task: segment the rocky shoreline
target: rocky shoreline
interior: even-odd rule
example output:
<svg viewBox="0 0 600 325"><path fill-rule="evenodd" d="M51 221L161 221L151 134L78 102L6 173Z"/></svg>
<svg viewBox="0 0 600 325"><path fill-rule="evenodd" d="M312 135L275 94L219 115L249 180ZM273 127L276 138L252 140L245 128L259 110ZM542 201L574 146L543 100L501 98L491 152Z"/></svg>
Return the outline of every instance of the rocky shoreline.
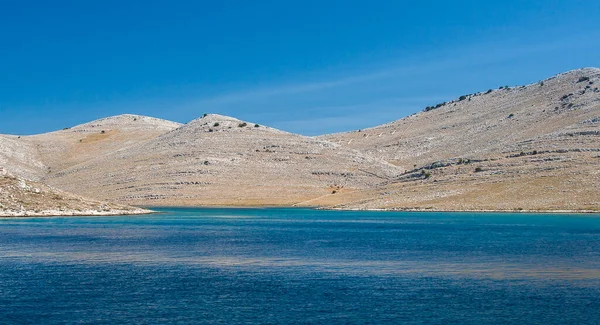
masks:
<svg viewBox="0 0 600 325"><path fill-rule="evenodd" d="M134 210L111 210L107 211L87 210L53 210L31 211L20 211L0 210L0 218L15 217L54 217L77 216L109 216L132 215L139 215L156 213L154 211L143 209L138 209Z"/></svg>

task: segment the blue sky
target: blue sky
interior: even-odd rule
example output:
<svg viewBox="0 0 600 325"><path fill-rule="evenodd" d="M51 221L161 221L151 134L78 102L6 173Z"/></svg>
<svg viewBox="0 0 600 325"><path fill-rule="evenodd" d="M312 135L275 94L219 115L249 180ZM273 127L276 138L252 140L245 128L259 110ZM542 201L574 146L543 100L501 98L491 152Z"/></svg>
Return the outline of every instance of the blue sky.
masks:
<svg viewBox="0 0 600 325"><path fill-rule="evenodd" d="M133 113L186 122L206 113L218 113L307 135L311 135L363 128L395 120L421 110L426 106L465 94L505 85L527 84L567 70L600 65L600 1L557 0L533 1L325 1L24 1L0 2L0 133L29 134L55 130L111 115Z"/></svg>

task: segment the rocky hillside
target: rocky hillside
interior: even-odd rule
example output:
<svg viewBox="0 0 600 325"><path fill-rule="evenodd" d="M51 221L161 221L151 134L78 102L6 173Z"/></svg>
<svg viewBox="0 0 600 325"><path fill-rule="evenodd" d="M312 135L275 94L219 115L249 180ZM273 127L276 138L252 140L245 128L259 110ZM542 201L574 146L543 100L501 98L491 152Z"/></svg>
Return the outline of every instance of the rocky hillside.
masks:
<svg viewBox="0 0 600 325"><path fill-rule="evenodd" d="M449 102L434 104L411 116L383 125L358 131L313 137L307 137L220 115L207 115L183 125L159 119L134 115L122 115L103 119L55 132L32 136L0 135L0 164L19 177L39 181L70 192L98 199L133 205L312 206L353 209L484 210L600 210L600 69L587 68L568 72L525 86L500 88L462 96Z"/></svg>
<svg viewBox="0 0 600 325"><path fill-rule="evenodd" d="M82 163L88 160L120 150L124 150L137 144L145 142L180 126L179 123L148 117L126 114L93 121L70 128L48 133L30 136L22 136L0 135L0 164L16 175L29 179L40 180L50 173Z"/></svg>
<svg viewBox="0 0 600 325"><path fill-rule="evenodd" d="M325 195L352 190L372 188L378 184L399 176L399 169L392 165L354 150L326 141L284 132L279 130L229 117L211 114L195 120L146 142L49 174L43 179L50 184L77 193L134 205L292 205Z"/></svg>
<svg viewBox="0 0 600 325"><path fill-rule="evenodd" d="M150 211L144 209L87 199L79 196L73 195L37 182L25 180L6 173L4 169L0 167L0 217L39 216L89 215L121 215L149 213Z"/></svg>
<svg viewBox="0 0 600 325"><path fill-rule="evenodd" d="M455 100L430 106L421 112L394 122L365 130L324 136L320 139L331 141L385 160L405 170L402 176L373 192L353 198L340 198L339 208L405 208L465 210L476 209L583 209L600 210L600 89L600 69L587 68L568 72L527 86L509 87L462 96Z"/></svg>

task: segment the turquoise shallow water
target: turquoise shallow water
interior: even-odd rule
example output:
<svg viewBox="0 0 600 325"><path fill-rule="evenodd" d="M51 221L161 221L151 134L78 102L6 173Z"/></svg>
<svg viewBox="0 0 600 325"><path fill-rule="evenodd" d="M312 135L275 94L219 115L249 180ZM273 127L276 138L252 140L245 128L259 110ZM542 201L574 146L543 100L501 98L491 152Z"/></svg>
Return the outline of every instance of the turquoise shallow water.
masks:
<svg viewBox="0 0 600 325"><path fill-rule="evenodd" d="M284 324L288 323L347 324L600 324L600 215L350 212L297 209L161 209L161 214L130 217L88 217L0 219L0 324L45 323L70 324L125 323L158 324L170 323L245 324Z"/></svg>

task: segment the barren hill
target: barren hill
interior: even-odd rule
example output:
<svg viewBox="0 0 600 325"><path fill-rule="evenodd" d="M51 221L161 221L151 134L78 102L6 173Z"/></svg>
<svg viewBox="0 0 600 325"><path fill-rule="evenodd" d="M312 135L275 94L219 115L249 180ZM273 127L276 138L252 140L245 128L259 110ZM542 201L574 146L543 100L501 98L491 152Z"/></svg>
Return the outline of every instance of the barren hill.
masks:
<svg viewBox="0 0 600 325"><path fill-rule="evenodd" d="M31 216L86 215L116 215L149 213L150 211L138 208L87 199L79 196L73 195L37 182L22 179L6 173L4 169L0 167L0 217Z"/></svg>
<svg viewBox="0 0 600 325"><path fill-rule="evenodd" d="M150 140L181 125L179 123L137 115L125 114L101 119L58 131L30 136L18 136L0 135L0 164L15 174L28 179L39 180L49 173L79 164L93 158L105 155L120 150L126 150L130 147Z"/></svg>
<svg viewBox="0 0 600 325"><path fill-rule="evenodd" d="M399 174L399 169L392 165L354 150L326 141L293 134L256 124L220 115L209 115L190 122L146 142L49 174L44 180L50 184L74 192L123 203L139 205L290 205L349 190L372 188L376 185L394 178Z"/></svg>
<svg viewBox="0 0 600 325"><path fill-rule="evenodd" d="M600 69L588 68L567 72L527 86L501 88L463 96L450 102L435 104L416 114L387 124L363 130L315 137L306 137L220 115L208 115L184 124L136 115L119 115L54 132L32 136L0 135L0 165L19 177L40 181L67 191L98 199L136 205L159 206L163 205L304 206L357 209L506 210L600 210Z"/></svg>
<svg viewBox="0 0 600 325"><path fill-rule="evenodd" d="M130 147L145 142L180 126L179 123L137 115L125 114L97 120L59 131L28 137L36 146L41 159L48 168L50 172L70 167L96 157L105 155L120 150L126 150Z"/></svg>
<svg viewBox="0 0 600 325"><path fill-rule="evenodd" d="M363 130L320 137L383 159L406 171L402 176L377 190L350 198L339 197L340 207L373 208L410 208L467 210L472 209L600 209L600 89L600 69L588 68L564 73L531 85L493 90L462 96L458 99L426 108L423 112L383 125Z"/></svg>

